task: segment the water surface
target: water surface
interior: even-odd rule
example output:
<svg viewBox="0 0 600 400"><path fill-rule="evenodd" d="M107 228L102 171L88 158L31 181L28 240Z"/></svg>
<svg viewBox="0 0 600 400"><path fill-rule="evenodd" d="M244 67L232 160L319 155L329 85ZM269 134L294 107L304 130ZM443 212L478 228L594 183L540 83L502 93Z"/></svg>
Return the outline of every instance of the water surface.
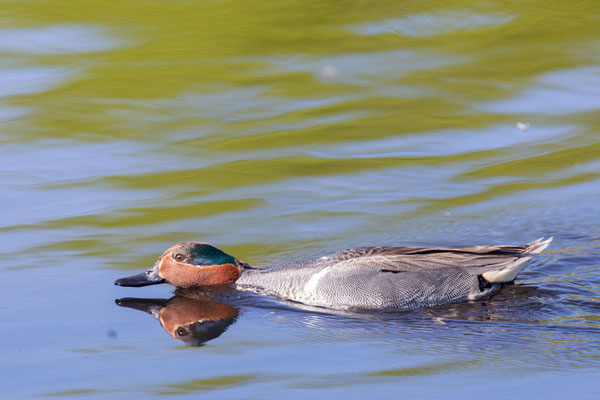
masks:
<svg viewBox="0 0 600 400"><path fill-rule="evenodd" d="M1 377L6 398L122 398L126 397L301 398L312 396L444 398L485 394L487 398L598 398L600 394L600 231L600 116L600 8L596 1L464 2L258 1L209 1L82 2L3 2L0 12L0 267L5 281L0 293ZM454 245L527 243L541 236L555 236L551 247L528 265L515 284L486 301L405 312L362 315L300 309L259 298L208 298L196 303L173 299L168 303L213 318L209 337L199 348L171 336L152 316L114 303L116 298L171 299L173 289L164 285L139 289L114 287L113 280L150 266L167 247L179 241L208 241L252 265L261 266L365 245Z"/></svg>

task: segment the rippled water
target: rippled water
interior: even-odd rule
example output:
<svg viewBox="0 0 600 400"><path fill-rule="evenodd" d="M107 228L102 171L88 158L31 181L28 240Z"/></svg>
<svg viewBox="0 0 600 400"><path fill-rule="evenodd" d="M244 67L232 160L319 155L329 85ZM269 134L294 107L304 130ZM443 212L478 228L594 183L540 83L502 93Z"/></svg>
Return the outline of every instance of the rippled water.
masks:
<svg viewBox="0 0 600 400"><path fill-rule="evenodd" d="M3 2L0 13L0 263L4 284L0 292L0 375L5 398L52 397L111 398L168 396L226 398L384 397L441 398L484 395L488 398L600 398L600 205L600 8L597 1L463 2L245 2L181 1L129 2ZM362 315L299 309L254 296L238 298L232 293L174 295L170 287L114 288L114 279L148 267L172 243L191 240L209 241L257 267L363 245L523 244L544 235L556 238L548 250L531 262L515 283L486 301L405 312ZM172 318L165 325L141 311L166 310ZM179 339L193 332L196 348Z"/></svg>

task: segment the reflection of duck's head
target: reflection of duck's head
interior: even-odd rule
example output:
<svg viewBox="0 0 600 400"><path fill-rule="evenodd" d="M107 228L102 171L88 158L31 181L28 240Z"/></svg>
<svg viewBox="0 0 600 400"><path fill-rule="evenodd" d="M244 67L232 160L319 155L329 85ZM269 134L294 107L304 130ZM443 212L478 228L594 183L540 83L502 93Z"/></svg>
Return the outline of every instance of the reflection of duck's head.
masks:
<svg viewBox="0 0 600 400"><path fill-rule="evenodd" d="M175 286L184 288L188 287L226 285L235 282L241 274L244 263L215 247L209 244L201 242L190 242L174 245L161 255L153 267L139 274L115 280L115 284L121 286L143 286L167 282Z"/></svg>
<svg viewBox="0 0 600 400"><path fill-rule="evenodd" d="M147 312L159 320L164 329L174 338L183 341L192 346L198 346L221 335L237 318L238 310L230 305L204 299L198 299L187 297L175 296L170 299L150 299L126 298L114 300L117 305Z"/></svg>

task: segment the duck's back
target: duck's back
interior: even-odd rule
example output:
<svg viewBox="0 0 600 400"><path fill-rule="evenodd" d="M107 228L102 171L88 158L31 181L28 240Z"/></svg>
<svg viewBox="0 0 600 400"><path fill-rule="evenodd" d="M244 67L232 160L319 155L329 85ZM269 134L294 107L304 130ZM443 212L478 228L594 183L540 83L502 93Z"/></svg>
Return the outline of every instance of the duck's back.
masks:
<svg viewBox="0 0 600 400"><path fill-rule="evenodd" d="M245 270L236 284L238 288L276 296L306 304L339 309L362 309L413 308L464 301L488 295L499 289L503 283L512 281L532 254L542 251L549 243L550 239L544 242L538 240L527 245L513 246L429 247L367 247L345 250L326 257L275 266L270 268Z"/></svg>

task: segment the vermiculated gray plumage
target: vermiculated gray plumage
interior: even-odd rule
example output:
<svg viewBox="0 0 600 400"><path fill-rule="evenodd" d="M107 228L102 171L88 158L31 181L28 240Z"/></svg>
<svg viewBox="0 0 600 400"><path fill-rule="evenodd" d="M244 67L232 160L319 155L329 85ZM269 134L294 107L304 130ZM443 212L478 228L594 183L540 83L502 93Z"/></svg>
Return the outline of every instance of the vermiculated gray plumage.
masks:
<svg viewBox="0 0 600 400"><path fill-rule="evenodd" d="M329 256L303 261L288 263L262 269L247 268L236 282L237 289L276 296L310 305L339 309L375 309L423 307L477 299L494 293L505 283L513 280L533 254L538 253L548 246L552 237L543 242L541 238L526 245L506 246L430 247L364 247L340 251Z"/></svg>

